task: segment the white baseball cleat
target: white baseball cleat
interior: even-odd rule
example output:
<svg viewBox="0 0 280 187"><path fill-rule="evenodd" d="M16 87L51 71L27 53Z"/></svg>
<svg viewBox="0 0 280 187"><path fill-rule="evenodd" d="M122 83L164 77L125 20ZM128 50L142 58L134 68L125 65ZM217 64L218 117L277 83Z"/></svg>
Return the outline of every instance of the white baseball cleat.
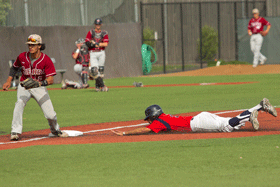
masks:
<svg viewBox="0 0 280 187"><path fill-rule="evenodd" d="M256 110L254 110L251 114L249 120L251 122L254 129L257 130L259 129L259 123L257 119L258 115L258 111Z"/></svg>
<svg viewBox="0 0 280 187"><path fill-rule="evenodd" d="M267 98L263 98L263 99L260 103L261 107L262 105L262 110L266 112L267 112L275 117L277 117L277 112L275 108L273 107L275 106L272 106Z"/></svg>

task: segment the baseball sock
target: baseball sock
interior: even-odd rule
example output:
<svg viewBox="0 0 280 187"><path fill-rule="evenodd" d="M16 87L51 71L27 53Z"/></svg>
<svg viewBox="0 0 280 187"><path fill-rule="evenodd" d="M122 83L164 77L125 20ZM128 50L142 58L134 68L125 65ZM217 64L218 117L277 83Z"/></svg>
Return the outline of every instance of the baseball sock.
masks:
<svg viewBox="0 0 280 187"><path fill-rule="evenodd" d="M239 115L230 119L229 121L229 125L233 127L237 126L238 125L247 122L245 121L249 121L251 113L255 110L259 110L258 111L262 109L262 106L259 104L254 107L250 109L243 112Z"/></svg>

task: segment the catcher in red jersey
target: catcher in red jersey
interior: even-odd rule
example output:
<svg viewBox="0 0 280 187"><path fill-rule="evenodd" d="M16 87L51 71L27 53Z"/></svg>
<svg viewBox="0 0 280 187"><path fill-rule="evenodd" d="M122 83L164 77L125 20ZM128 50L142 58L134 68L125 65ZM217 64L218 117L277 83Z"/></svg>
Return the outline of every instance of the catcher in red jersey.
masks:
<svg viewBox="0 0 280 187"><path fill-rule="evenodd" d="M20 80L21 82L18 87L17 92L17 101L15 105L13 116L11 135L11 140L18 140L23 128L22 118L24 109L27 103L31 98L35 99L41 108L49 124L51 132L55 135L61 137L66 137L69 135L66 133L61 131L59 126L57 122L57 118L51 101L47 90L46 86L53 84L54 80L53 76L56 76L56 71L52 61L47 55L41 52L41 51L45 49L45 45L42 41L42 39L38 34L33 34L28 37L26 44L28 45L29 51L21 53L17 58L10 70L9 76L6 82L3 86L3 89L6 90L10 87L12 79L14 75L21 66L22 75Z"/></svg>
<svg viewBox="0 0 280 187"><path fill-rule="evenodd" d="M257 67L258 63L260 62L261 65L263 65L267 59L260 51L262 46L263 41L263 37L267 35L271 27L271 24L264 18L259 16L259 10L257 9L253 9L252 14L253 12L253 18L249 21L248 28L248 35L251 36L250 41L250 45L252 53L253 51L254 56L253 63L253 67ZM267 26L266 30L264 32L264 26Z"/></svg>
<svg viewBox="0 0 280 187"><path fill-rule="evenodd" d="M108 32L104 30L101 30L102 22L101 18L97 18L94 22L95 28L89 31L86 36L86 44L89 48L90 58L90 75L95 79L96 83L96 91L102 91L107 92L109 89L105 85L103 80L104 76L105 56L105 49L108 45L109 41Z"/></svg>
<svg viewBox="0 0 280 187"><path fill-rule="evenodd" d="M116 130L112 130L112 132L120 136L127 135L143 134L151 132L157 133L161 131L175 131L198 132L231 132L240 128L245 125L245 122L250 121L254 129L257 130L259 129L259 123L257 119L258 115L258 111L262 110L268 112L272 115L276 117L277 116L277 112L273 106L270 103L268 99L264 98L259 104L252 108L243 112L239 115L233 118L229 117L221 117L217 115L207 112L202 112L195 116L173 116L169 114L165 114L162 109L159 105L152 105L148 107L145 111L146 116L144 120L147 120L151 125L124 132Z"/></svg>

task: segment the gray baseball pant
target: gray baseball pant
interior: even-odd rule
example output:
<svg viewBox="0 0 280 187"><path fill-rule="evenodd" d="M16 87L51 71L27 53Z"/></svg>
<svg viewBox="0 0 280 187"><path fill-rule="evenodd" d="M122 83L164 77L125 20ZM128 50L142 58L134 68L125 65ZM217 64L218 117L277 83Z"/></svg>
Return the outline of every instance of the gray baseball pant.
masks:
<svg viewBox="0 0 280 187"><path fill-rule="evenodd" d="M22 119L24 108L31 97L35 99L41 108L43 112L45 117L48 121L50 128L51 132L54 133L59 130L59 126L57 122L57 118L51 101L46 87L41 86L43 87L34 88L27 90L19 84L17 91L17 101L15 104L14 112L13 115L12 128L11 132L13 132L21 134L22 132L23 124Z"/></svg>

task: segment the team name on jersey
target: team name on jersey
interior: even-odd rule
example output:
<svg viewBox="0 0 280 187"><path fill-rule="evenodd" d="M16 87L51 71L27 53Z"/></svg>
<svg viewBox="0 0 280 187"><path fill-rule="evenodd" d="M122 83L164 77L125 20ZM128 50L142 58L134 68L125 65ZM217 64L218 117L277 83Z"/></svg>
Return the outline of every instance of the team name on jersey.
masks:
<svg viewBox="0 0 280 187"><path fill-rule="evenodd" d="M260 22L253 22L252 21L251 26L254 27L260 28L262 25L262 23Z"/></svg>
<svg viewBox="0 0 280 187"><path fill-rule="evenodd" d="M31 71L31 68L25 68L23 65L22 69L23 67L23 74L26 75L42 75L44 72L44 70L38 69L32 69Z"/></svg>

